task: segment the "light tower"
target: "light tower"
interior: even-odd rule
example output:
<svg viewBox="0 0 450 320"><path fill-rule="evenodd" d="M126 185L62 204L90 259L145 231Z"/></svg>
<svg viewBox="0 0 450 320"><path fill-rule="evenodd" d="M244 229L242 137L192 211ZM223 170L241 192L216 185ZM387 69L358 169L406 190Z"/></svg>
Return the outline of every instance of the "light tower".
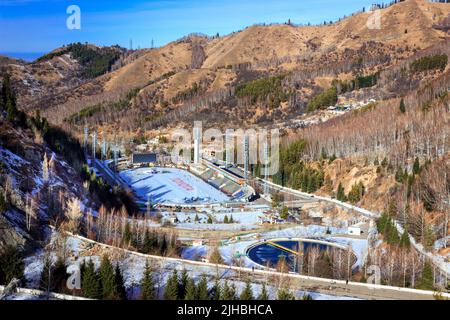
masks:
<svg viewBox="0 0 450 320"><path fill-rule="evenodd" d="M89 131L87 125L84 129L84 138L83 145L85 154L87 154L88 140L88 136L89 138L88 133Z"/></svg>
<svg viewBox="0 0 450 320"><path fill-rule="evenodd" d="M102 160L106 159L106 154L107 148L106 139L105 141L104 136L102 142L101 154L101 158Z"/></svg>
<svg viewBox="0 0 450 320"><path fill-rule="evenodd" d="M245 134L244 137L244 175L245 183L247 184L248 179L249 161L249 138L248 134Z"/></svg>
<svg viewBox="0 0 450 320"><path fill-rule="evenodd" d="M234 136L233 138L232 130L228 129L227 128L225 135L225 143L226 141L225 148L226 148L225 153L226 159L225 164L227 169L234 161Z"/></svg>
<svg viewBox="0 0 450 320"><path fill-rule="evenodd" d="M269 169L269 160L270 162L269 153L269 147L267 141L264 145L264 181L265 179L264 186L264 194L268 195L269 193L268 177Z"/></svg>
<svg viewBox="0 0 450 320"><path fill-rule="evenodd" d="M202 138L201 133L202 128L201 127L201 123L195 122L194 127L193 133L194 137L194 164L196 165L200 164L201 158L201 142Z"/></svg>
<svg viewBox="0 0 450 320"><path fill-rule="evenodd" d="M93 133L92 142L92 156L95 161L96 155L96 151L97 137L97 133L95 132Z"/></svg>
<svg viewBox="0 0 450 320"><path fill-rule="evenodd" d="M113 148L114 165L114 171L117 171L118 161L118 147L116 143Z"/></svg>

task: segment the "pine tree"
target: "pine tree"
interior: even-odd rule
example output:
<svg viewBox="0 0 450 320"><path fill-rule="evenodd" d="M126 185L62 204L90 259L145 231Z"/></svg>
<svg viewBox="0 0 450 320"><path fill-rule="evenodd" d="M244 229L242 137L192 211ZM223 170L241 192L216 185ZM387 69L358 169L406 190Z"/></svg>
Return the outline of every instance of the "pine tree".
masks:
<svg viewBox="0 0 450 320"><path fill-rule="evenodd" d="M164 293L164 299L167 300L177 300L178 296L179 296L178 291L179 284L178 281L178 274L176 269L175 268L172 274L168 279L166 283L166 285Z"/></svg>
<svg viewBox="0 0 450 320"><path fill-rule="evenodd" d="M336 199L340 201L346 201L345 191L342 185L342 183L339 183L336 196Z"/></svg>
<svg viewBox="0 0 450 320"><path fill-rule="evenodd" d="M289 290L285 288L280 288L277 293L277 300L295 300L295 296Z"/></svg>
<svg viewBox="0 0 450 320"><path fill-rule="evenodd" d="M420 172L420 164L419 159L420 158L416 157L413 165L413 171L414 175L418 175Z"/></svg>
<svg viewBox="0 0 450 320"><path fill-rule="evenodd" d="M218 280L216 280L214 286L212 290L212 299L217 301L220 300L221 300L221 288L220 284Z"/></svg>
<svg viewBox="0 0 450 320"><path fill-rule="evenodd" d="M230 288L228 282L228 281L225 280L225 281L222 288L221 289L221 300L233 300L233 296L232 298Z"/></svg>
<svg viewBox="0 0 450 320"><path fill-rule="evenodd" d="M188 274L186 269L182 269L184 270L182 271L179 283L178 296L179 294L178 299L182 300L185 298L187 285L189 278Z"/></svg>
<svg viewBox="0 0 450 320"><path fill-rule="evenodd" d="M263 283L261 291L258 297L258 300L269 300L269 297L267 292L265 283Z"/></svg>
<svg viewBox="0 0 450 320"><path fill-rule="evenodd" d="M7 246L0 254L0 283L7 284L15 278L21 280L23 279L24 275L24 267L23 256L21 252L17 248L13 246Z"/></svg>
<svg viewBox="0 0 450 320"><path fill-rule="evenodd" d="M154 300L155 298L155 293L156 295L154 284L152 271L148 261L146 261L143 277L140 284L141 286L141 298L144 300Z"/></svg>
<svg viewBox="0 0 450 320"><path fill-rule="evenodd" d="M117 296L120 300L125 300L127 299L126 288L125 288L123 276L120 268L118 264L116 264L115 273L115 283L116 287L115 289Z"/></svg>
<svg viewBox="0 0 450 320"><path fill-rule="evenodd" d="M82 289L85 297L92 299L102 299L102 286L100 278L98 274L95 269L94 263L90 260L86 265L83 273L82 282Z"/></svg>
<svg viewBox="0 0 450 320"><path fill-rule="evenodd" d="M229 220L227 215L225 215L223 223L226 224L230 223L229 222Z"/></svg>
<svg viewBox="0 0 450 320"><path fill-rule="evenodd" d="M247 300L253 300L253 294L251 284L249 280L246 281L246 286L243 291L242 291L240 296L240 300L246 301Z"/></svg>
<svg viewBox="0 0 450 320"><path fill-rule="evenodd" d="M65 284L67 279L66 267L64 261L59 257L54 264L50 256L46 256L44 262L44 267L40 279L39 286L42 291L57 292L63 292L65 288Z"/></svg>
<svg viewBox="0 0 450 320"><path fill-rule="evenodd" d="M7 114L7 121L12 122L16 121L15 120L18 115L18 111L16 107L16 98L14 92L12 88L10 79L10 75L6 73L3 74L3 79L2 94L1 98L2 102L2 109L6 110Z"/></svg>
<svg viewBox="0 0 450 320"><path fill-rule="evenodd" d="M194 280L191 278L189 278L187 284L186 289L186 293L184 299L185 300L194 301L192 300L197 300L197 289Z"/></svg>
<svg viewBox="0 0 450 320"><path fill-rule="evenodd" d="M426 261L423 268L421 278L417 286L418 289L427 290L433 290L434 286L433 273L431 265L428 261Z"/></svg>
<svg viewBox="0 0 450 320"><path fill-rule="evenodd" d="M410 242L409 235L406 229L405 228L400 239L400 246L404 248L410 248Z"/></svg>
<svg viewBox="0 0 450 320"><path fill-rule="evenodd" d="M207 222L208 224L212 224L213 222L212 218L210 217L212 216L208 216Z"/></svg>
<svg viewBox="0 0 450 320"><path fill-rule="evenodd" d="M209 300L209 295L208 291L207 280L205 275L203 275L198 285L197 290L197 294L198 300Z"/></svg>
<svg viewBox="0 0 450 320"><path fill-rule="evenodd" d="M229 221L230 224L234 223L233 215L231 213Z"/></svg>
<svg viewBox="0 0 450 320"><path fill-rule="evenodd" d="M102 258L99 271L99 275L101 280L102 289L102 293L103 299L107 299L109 300L117 298L118 294L116 290L117 286L116 281L116 277L114 272L114 268L107 255L104 255Z"/></svg>
<svg viewBox="0 0 450 320"><path fill-rule="evenodd" d="M405 103L403 97L400 102L400 104L399 108L401 113L405 113L406 112L406 108Z"/></svg>
<svg viewBox="0 0 450 320"><path fill-rule="evenodd" d="M67 267L64 260L60 257L59 256L54 266L53 271L52 278L53 276L54 290L56 292L62 292L62 293L66 292L67 286L66 287L68 277L67 272Z"/></svg>

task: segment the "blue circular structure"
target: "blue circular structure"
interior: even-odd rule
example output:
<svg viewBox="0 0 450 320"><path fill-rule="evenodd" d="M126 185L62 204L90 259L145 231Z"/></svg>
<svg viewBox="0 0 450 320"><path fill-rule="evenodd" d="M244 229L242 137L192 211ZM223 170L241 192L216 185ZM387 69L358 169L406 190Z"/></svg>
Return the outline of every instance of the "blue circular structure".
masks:
<svg viewBox="0 0 450 320"><path fill-rule="evenodd" d="M322 252L331 248L336 248L340 250L347 250L346 246L320 240L310 239L273 239L271 240L265 240L252 245L247 250L247 256L254 262L262 266L270 268L275 268L279 261L283 259L288 262L289 270L294 272L298 272L298 265L295 261L298 256L306 256L310 249L316 247ZM354 253L352 253L352 264L357 261Z"/></svg>

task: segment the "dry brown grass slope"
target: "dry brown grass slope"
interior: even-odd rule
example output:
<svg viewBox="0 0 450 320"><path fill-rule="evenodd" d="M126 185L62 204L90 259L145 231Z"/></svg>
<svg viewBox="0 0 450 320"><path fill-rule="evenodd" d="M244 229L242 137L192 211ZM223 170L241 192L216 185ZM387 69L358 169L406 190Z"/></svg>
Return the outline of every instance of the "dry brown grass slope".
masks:
<svg viewBox="0 0 450 320"><path fill-rule="evenodd" d="M381 10L381 30L370 30L366 24L372 12L356 14L332 25L318 26L302 26L298 27L287 25L253 26L242 31L220 38L209 40L201 39L207 56L201 68L213 70L230 65L237 65L247 63L257 64L258 62L289 57L316 57L333 50L356 49L362 46L366 41L376 41L389 45L414 47L423 49L438 41L445 33L432 28L433 24L450 14L450 6L447 4L431 3L426 0L408 0L385 9ZM192 60L192 46L191 42L177 41L155 50L151 50L136 61L113 73L111 79L104 87L108 90L114 90L125 85L131 87L141 86L169 71L189 70ZM185 75L188 87L197 79L195 75L190 79ZM298 66L291 62L285 64L285 69L293 69Z"/></svg>

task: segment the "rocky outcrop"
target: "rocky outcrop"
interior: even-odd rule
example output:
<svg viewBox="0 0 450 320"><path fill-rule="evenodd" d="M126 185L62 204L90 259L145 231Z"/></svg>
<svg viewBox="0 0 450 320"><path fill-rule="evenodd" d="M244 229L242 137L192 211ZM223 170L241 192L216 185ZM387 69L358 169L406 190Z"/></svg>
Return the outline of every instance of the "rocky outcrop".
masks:
<svg viewBox="0 0 450 320"><path fill-rule="evenodd" d="M13 246L25 251L32 247L33 242L30 236L26 233L21 228L16 225L16 223L9 218L3 213L0 217L0 251L8 246Z"/></svg>

